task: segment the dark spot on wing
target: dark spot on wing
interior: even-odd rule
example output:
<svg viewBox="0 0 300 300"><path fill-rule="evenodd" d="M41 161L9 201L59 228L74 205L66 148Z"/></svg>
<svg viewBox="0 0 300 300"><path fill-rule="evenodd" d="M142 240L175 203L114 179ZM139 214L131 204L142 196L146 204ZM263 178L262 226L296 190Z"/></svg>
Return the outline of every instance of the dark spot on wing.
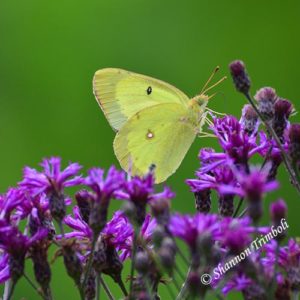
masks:
<svg viewBox="0 0 300 300"><path fill-rule="evenodd" d="M149 86L146 91L148 96L149 95L152 93L152 88L153 87Z"/></svg>

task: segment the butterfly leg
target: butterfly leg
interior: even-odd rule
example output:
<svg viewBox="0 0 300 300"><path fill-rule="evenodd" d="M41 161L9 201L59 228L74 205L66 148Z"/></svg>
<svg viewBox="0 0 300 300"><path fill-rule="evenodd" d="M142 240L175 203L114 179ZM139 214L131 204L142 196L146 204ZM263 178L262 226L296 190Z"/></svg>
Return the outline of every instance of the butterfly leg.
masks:
<svg viewBox="0 0 300 300"><path fill-rule="evenodd" d="M203 113L199 126L198 137L214 137L216 136L211 133L203 131L202 129L205 124L207 124L212 127L213 123L208 117L209 112L207 111Z"/></svg>

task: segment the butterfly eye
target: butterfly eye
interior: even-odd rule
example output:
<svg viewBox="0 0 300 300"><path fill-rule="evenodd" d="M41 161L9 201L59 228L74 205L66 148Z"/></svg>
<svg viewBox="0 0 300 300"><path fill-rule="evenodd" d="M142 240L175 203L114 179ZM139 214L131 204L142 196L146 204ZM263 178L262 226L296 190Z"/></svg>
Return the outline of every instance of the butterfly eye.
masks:
<svg viewBox="0 0 300 300"><path fill-rule="evenodd" d="M152 93L152 88L153 87L149 86L146 91L148 96L149 95Z"/></svg>

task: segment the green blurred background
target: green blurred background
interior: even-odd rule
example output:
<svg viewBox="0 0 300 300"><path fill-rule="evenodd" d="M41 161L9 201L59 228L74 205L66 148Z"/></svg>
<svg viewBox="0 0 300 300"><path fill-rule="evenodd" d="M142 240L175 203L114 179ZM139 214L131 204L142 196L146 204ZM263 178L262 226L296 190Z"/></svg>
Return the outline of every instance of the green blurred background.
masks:
<svg viewBox="0 0 300 300"><path fill-rule="evenodd" d="M61 156L65 162L76 161L88 168L92 166L108 167L112 164L118 164L112 149L114 134L94 99L91 82L95 70L106 67L119 67L152 76L170 82L191 96L198 92L214 67L221 65L220 75L228 75L228 63L238 57L246 62L253 83L252 92L264 85L274 86L281 96L292 100L298 110L300 52L299 29L300 2L296 0L284 1L277 0L259 1L208 1L134 0L78 1L62 0L42 1L32 0L22 1L0 0L0 129L1 150L0 163L2 171L0 177L0 191L4 192L8 186L13 186L21 177L21 171L24 165L37 166L41 159L53 155ZM194 201L183 179L192 177L198 165L197 156L200 147L217 145L212 139L198 139L193 145L178 171L167 182L178 195L173 202L173 208L185 212L194 212ZM281 169L281 189L266 199L266 215L269 202L281 196L288 201L290 233L299 236L298 219L300 199L289 183L288 175ZM216 89L222 92L214 98L210 107L218 111L239 116L245 101L234 89L230 78ZM52 285L55 299L79 299L73 284L67 277L60 258L54 267ZM21 279L15 294L15 298L37 299L36 293ZM120 296L119 290L112 288L116 298ZM171 299L167 294L163 294L161 299ZM299 121L299 115L292 121Z"/></svg>

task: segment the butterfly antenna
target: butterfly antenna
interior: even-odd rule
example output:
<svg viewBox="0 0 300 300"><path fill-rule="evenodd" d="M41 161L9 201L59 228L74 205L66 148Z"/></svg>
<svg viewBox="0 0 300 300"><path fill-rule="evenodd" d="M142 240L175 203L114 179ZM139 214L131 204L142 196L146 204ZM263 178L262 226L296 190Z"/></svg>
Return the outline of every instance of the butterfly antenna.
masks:
<svg viewBox="0 0 300 300"><path fill-rule="evenodd" d="M211 86L205 90L200 93L203 94L207 93L207 91L208 91L215 87L228 78L226 77L228 76L225 76L223 77L218 81Z"/></svg>
<svg viewBox="0 0 300 300"><path fill-rule="evenodd" d="M201 91L200 90L200 94L203 94L206 88L211 81L215 74L219 71L220 67L218 65L213 71L212 73L205 84L204 85Z"/></svg>

